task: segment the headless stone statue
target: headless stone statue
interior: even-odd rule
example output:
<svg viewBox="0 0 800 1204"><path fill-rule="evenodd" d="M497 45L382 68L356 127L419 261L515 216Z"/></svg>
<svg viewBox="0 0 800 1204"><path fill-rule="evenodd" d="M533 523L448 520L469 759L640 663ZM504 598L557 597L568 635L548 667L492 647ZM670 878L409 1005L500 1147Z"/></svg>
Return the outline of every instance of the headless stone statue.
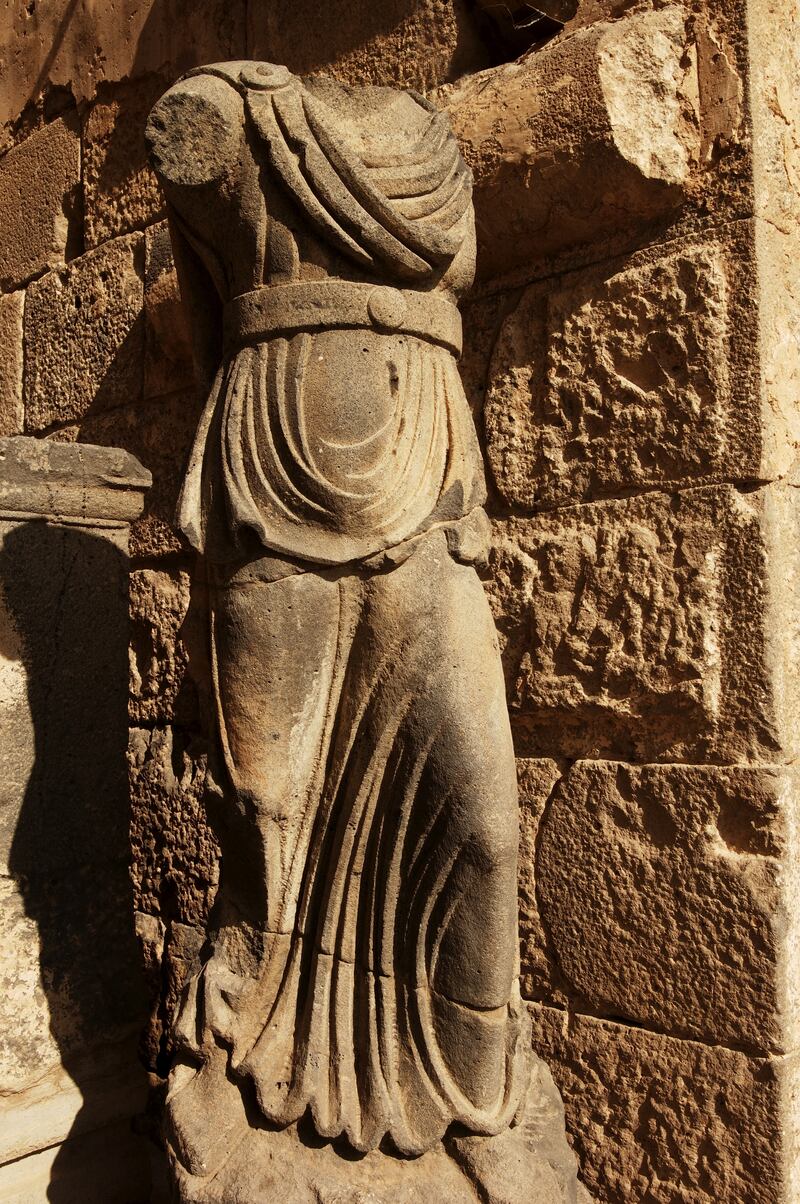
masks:
<svg viewBox="0 0 800 1204"><path fill-rule="evenodd" d="M209 392L181 493L178 524L199 555L192 602L197 645L190 651L210 730L207 808L221 846L221 879L202 962L190 977L174 1027L176 1058L167 1089L167 1141L178 1197L185 1201L476 1201L539 1204L576 1199L575 1167L564 1138L561 1104L545 1066L533 1058L518 983L516 879L518 820L514 759L495 630L474 564L484 553L487 533L481 456L456 364L462 341L457 299L472 281L475 248L470 177L445 118L418 95L381 87L347 88L325 78L299 79L280 66L239 61L196 70L165 93L147 123L151 158L165 192L182 293L193 323L197 367Z"/></svg>

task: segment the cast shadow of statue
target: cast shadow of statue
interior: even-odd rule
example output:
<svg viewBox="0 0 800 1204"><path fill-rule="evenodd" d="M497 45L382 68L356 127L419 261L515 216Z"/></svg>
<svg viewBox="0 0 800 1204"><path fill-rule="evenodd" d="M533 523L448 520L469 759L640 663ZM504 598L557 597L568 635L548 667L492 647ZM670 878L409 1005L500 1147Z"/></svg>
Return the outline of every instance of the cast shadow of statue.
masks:
<svg viewBox="0 0 800 1204"><path fill-rule="evenodd" d="M8 528L0 544L0 574L8 630L13 631L15 648L0 648L7 658L20 657L25 672L34 758L8 851L9 870L25 911L38 930L40 982L46 997L53 1050L32 1050L33 1059L42 1058L42 1071L59 1060L83 1096L68 1136L52 1166L46 1198L61 1204L96 1201L139 1204L149 1198L146 1144L132 1132L130 1116L143 1106L147 1081L136 1051L146 1005L134 932L132 894L129 875L128 792L126 769L128 672L127 556L109 534L33 520ZM41 1145L56 1144L45 1131Z"/></svg>

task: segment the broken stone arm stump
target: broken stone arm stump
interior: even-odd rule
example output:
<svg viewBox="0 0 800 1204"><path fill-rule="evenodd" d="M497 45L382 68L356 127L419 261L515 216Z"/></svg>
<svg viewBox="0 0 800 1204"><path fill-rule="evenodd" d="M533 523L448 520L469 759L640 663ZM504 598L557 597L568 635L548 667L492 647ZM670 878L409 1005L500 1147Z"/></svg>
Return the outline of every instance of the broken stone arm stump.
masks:
<svg viewBox="0 0 800 1204"><path fill-rule="evenodd" d="M563 1107L545 1066L534 1059L518 983L517 878L518 814L514 757L494 627L474 564L486 551L483 465L456 363L462 336L457 301L472 281L475 248L470 176L445 117L420 97L388 88L347 88L325 78L302 80L271 64L238 62L199 68L167 91L147 123L151 157L165 194L183 298L193 322L198 373L210 389L179 502L178 525L199 554L194 589L197 628L206 632L191 667L205 702L210 747L206 805L221 848L221 876L203 957L190 976L172 1029L176 1054L168 1085L166 1133L176 1191L184 1202L265 1198L277 1190L287 1202L364 1194L380 1202L425 1200L555 1204L577 1198L576 1164L564 1137Z"/></svg>
<svg viewBox="0 0 800 1204"><path fill-rule="evenodd" d="M147 1145L131 1133L130 1118L145 1107L146 1080L136 1052L145 1011L134 932L129 869L126 756L128 669L128 529L141 510L151 475L121 450L16 438L0 440L0 982L0 1196L3 1200L100 1199L125 1204L149 1194Z"/></svg>

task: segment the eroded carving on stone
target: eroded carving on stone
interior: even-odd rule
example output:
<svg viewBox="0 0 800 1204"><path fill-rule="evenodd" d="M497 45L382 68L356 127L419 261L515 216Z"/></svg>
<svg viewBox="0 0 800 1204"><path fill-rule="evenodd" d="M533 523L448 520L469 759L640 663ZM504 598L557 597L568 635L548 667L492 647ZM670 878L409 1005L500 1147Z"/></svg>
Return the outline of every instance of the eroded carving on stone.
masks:
<svg viewBox="0 0 800 1204"><path fill-rule="evenodd" d="M161 98L147 124L152 160L165 190L182 293L192 315L198 368L210 387L179 505L179 526L200 554L194 589L192 658L212 734L207 804L221 847L221 881L202 962L191 977L174 1029L179 1053L168 1084L168 1139L175 1178L183 1200L265 1199L280 1186L281 1200L356 1198L369 1189L369 1200L573 1200L577 1187L558 1095L542 1063L533 1075L518 981L516 882L518 823L514 762L496 635L475 566L487 537L480 452L456 366L462 335L456 302L473 277L475 248L470 177L445 118L419 96L384 88L348 88L323 78L301 80L273 64L228 62L192 72Z"/></svg>

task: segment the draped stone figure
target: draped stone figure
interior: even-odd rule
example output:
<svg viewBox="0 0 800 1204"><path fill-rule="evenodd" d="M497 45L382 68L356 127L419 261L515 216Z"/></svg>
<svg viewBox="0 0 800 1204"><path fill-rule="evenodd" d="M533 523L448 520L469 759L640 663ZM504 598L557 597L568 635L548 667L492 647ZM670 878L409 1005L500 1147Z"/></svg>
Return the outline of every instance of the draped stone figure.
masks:
<svg viewBox="0 0 800 1204"><path fill-rule="evenodd" d="M532 1058L518 984L516 875L518 822L514 759L495 630L474 564L484 553L488 529L481 455L456 365L462 339L457 300L473 279L475 247L470 176L444 116L414 93L294 77L282 66L237 61L194 70L161 98L147 124L151 157L165 194L182 292L193 326L197 367L208 393L180 497L178 524L199 555L194 589L192 666L206 709L210 741L207 806L221 849L221 880L201 963L191 976L173 1028L177 1056L168 1083L166 1136L178 1197L183 1200L558 1201L576 1199L575 1167L564 1138L561 1104L545 1066Z"/></svg>

